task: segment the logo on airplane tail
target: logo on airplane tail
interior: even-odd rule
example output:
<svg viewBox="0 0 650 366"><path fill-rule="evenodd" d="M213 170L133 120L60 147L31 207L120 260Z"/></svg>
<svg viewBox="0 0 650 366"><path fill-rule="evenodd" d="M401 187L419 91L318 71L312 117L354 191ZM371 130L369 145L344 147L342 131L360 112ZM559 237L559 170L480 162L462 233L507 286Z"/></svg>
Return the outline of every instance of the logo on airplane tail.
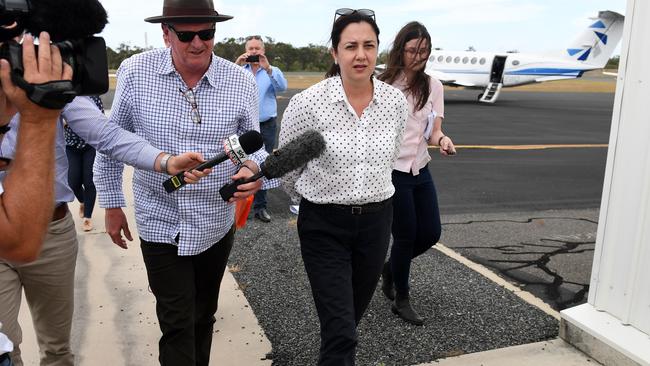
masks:
<svg viewBox="0 0 650 366"><path fill-rule="evenodd" d="M586 61L592 52L594 52L594 56L598 56L601 52L600 48L600 44L607 45L608 39L607 34L596 30L606 29L605 24L600 20L599 20L593 24L588 28L592 29L599 42L596 42L595 46L591 47L579 48L571 48L567 49L567 53L571 56L579 55L577 58L578 61Z"/></svg>

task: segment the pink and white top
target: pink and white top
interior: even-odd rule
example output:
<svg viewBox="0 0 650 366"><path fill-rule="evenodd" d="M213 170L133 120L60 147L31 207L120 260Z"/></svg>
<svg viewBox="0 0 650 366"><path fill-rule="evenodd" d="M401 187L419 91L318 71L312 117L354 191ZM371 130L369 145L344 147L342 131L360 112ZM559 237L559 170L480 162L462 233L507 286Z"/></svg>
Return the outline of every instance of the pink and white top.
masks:
<svg viewBox="0 0 650 366"><path fill-rule="evenodd" d="M405 92L407 86L405 76L401 75L392 85L402 91L405 95L409 105L408 112L409 112L405 131L398 158L394 165L394 169L403 172L407 173L411 172L414 176L419 174L419 170L425 166L431 159L428 152L428 143L424 135L427 124L428 117L433 111L437 117L444 118L444 94L442 83L436 79L430 76L430 95L425 105L422 109L415 111L415 107L416 101L414 97Z"/></svg>

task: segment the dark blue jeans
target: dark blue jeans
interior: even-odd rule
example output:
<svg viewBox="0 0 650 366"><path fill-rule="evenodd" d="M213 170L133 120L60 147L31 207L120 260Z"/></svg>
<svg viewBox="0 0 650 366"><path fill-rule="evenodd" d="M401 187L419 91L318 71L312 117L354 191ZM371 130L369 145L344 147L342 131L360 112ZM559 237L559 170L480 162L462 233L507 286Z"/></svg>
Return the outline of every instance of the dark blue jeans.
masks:
<svg viewBox="0 0 650 366"><path fill-rule="evenodd" d="M434 183L427 166L424 166L417 176L394 170L392 174L392 182L396 189L393 199L393 220L392 224L393 244L389 261L391 266L396 292L403 296L408 295L409 287L409 279L411 260L423 253L437 243L441 235L441 223L436 191Z"/></svg>
<svg viewBox="0 0 650 366"><path fill-rule="evenodd" d="M68 160L68 182L76 197L79 202L84 204L84 218L91 218L95 203L96 195L96 189L93 180L93 166L96 153L93 147L87 145L82 149L66 146L66 152Z"/></svg>
<svg viewBox="0 0 650 366"><path fill-rule="evenodd" d="M263 138L265 149L270 154L274 149L276 137L276 118L274 117L264 122L260 122L260 132ZM255 212L266 208L267 204L266 194L266 190L259 190L255 195L253 206Z"/></svg>

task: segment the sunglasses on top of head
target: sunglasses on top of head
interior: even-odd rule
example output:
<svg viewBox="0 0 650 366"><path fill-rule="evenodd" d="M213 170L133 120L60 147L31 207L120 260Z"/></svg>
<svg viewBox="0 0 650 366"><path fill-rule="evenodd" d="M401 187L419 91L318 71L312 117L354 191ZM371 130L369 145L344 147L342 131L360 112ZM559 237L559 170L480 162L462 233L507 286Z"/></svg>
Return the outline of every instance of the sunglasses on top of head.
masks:
<svg viewBox="0 0 650 366"><path fill-rule="evenodd" d="M194 37L198 35L199 39L203 41L207 41L213 39L215 34L215 28L207 29L196 31L177 31L172 24L167 24L167 27L175 33L180 41L186 43L191 42L194 38Z"/></svg>
<svg viewBox="0 0 650 366"><path fill-rule="evenodd" d="M345 8L341 8L336 10L334 20L335 22L337 18L350 15L356 13L360 14L361 15L370 17L374 20L376 20L375 17L375 13L373 10L369 9L355 9Z"/></svg>

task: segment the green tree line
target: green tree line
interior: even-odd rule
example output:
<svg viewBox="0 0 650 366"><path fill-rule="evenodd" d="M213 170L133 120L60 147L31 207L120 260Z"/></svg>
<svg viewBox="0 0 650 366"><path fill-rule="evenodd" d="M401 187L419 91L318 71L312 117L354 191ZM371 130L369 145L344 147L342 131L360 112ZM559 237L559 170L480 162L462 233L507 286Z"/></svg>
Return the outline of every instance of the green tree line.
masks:
<svg viewBox="0 0 650 366"><path fill-rule="evenodd" d="M618 69L620 58L620 56L616 55L618 56L614 56L611 58L609 60L605 67L605 69Z"/></svg>
<svg viewBox="0 0 650 366"><path fill-rule="evenodd" d="M324 72L331 66L332 60L329 52L328 47L311 44L307 46L297 48L288 43L278 42L269 37L265 37L265 53L272 65L278 67L284 71L309 71ZM227 38L215 44L214 49L215 54L223 58L234 62L238 56L244 53L245 38ZM123 60L133 55L147 50L147 49L122 43L114 50L108 46L107 50L108 64L109 69L117 69Z"/></svg>
<svg viewBox="0 0 650 366"><path fill-rule="evenodd" d="M279 67L283 71L305 71L324 72L331 66L332 60L328 47L319 45L310 44L304 47L294 47L290 44L276 41L269 37L265 37L265 53L273 66ZM238 56L244 52L245 38L227 38L215 44L214 51L218 56L234 62ZM109 69L117 69L123 60L133 55L147 50L147 49L122 43L114 50L109 47L107 48L108 64ZM614 56L609 61L605 68L610 69L614 69L618 68L619 56ZM384 51L380 53L377 63L380 64L385 63L387 52Z"/></svg>

